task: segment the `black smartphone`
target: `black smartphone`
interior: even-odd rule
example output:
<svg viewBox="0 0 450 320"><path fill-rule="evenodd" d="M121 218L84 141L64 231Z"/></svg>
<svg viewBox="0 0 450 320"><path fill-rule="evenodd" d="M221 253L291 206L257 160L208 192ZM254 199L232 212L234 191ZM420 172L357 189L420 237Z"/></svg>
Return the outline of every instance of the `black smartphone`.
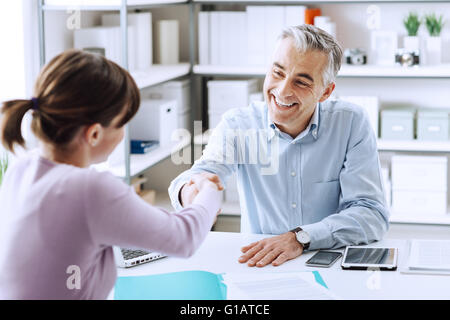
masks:
<svg viewBox="0 0 450 320"><path fill-rule="evenodd" d="M321 267L329 267L333 265L342 255L342 253L340 252L332 251L320 250L315 254L308 260L304 263L308 266Z"/></svg>

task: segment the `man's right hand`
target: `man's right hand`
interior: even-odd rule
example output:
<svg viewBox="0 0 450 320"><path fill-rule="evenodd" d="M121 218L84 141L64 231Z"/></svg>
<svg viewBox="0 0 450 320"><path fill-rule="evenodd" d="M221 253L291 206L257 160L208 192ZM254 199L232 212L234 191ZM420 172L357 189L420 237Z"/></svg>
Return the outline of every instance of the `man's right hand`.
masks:
<svg viewBox="0 0 450 320"><path fill-rule="evenodd" d="M199 174L194 174L191 178L191 180L182 187L180 191L180 202L183 207L190 205L199 192L205 187L213 187L223 191L223 187L218 176L214 174L207 172L203 172Z"/></svg>

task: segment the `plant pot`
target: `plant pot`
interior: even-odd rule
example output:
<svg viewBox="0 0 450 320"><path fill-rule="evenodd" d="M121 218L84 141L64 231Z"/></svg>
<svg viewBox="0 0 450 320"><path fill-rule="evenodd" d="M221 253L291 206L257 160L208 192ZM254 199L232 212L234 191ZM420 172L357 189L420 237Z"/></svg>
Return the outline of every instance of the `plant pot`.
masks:
<svg viewBox="0 0 450 320"><path fill-rule="evenodd" d="M404 39L404 49L409 52L418 51L420 50L420 37L416 36L405 36Z"/></svg>
<svg viewBox="0 0 450 320"><path fill-rule="evenodd" d="M441 63L442 51L442 38L440 37L433 37L431 36L426 39L426 61L428 65L436 65Z"/></svg>

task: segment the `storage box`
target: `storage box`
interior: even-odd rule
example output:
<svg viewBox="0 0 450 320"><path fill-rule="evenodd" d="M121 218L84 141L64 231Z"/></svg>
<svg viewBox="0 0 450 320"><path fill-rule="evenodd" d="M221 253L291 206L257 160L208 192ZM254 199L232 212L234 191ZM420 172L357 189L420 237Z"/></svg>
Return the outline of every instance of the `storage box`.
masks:
<svg viewBox="0 0 450 320"><path fill-rule="evenodd" d="M251 94L257 92L257 79L252 79L250 80L215 80L207 82L208 90L208 109L210 113L223 113L230 109L240 107L246 107L249 103L249 98Z"/></svg>
<svg viewBox="0 0 450 320"><path fill-rule="evenodd" d="M219 123L221 120L223 114L221 113L209 113L208 116L208 128L211 129L215 128Z"/></svg>
<svg viewBox="0 0 450 320"><path fill-rule="evenodd" d="M437 141L448 140L449 136L449 111L435 111L421 110L417 112L417 140L432 140Z"/></svg>
<svg viewBox="0 0 450 320"><path fill-rule="evenodd" d="M423 216L432 215L447 215L447 192L445 191L438 192L428 191L419 191L397 190L393 189L392 206L392 210L394 214L407 215L419 215Z"/></svg>
<svg viewBox="0 0 450 320"><path fill-rule="evenodd" d="M161 147L162 147L172 144L172 134L178 127L178 117L177 104L176 100L142 100L141 105L135 117L131 120L129 129L130 131L130 140L158 140Z"/></svg>
<svg viewBox="0 0 450 320"><path fill-rule="evenodd" d="M381 113L381 138L388 140L414 140L414 110L400 109L396 110L392 109L390 110L383 110Z"/></svg>
<svg viewBox="0 0 450 320"><path fill-rule="evenodd" d="M191 95L190 90L191 90L190 83L189 79L180 80L170 81L158 86L148 88L143 92L143 96L150 99L160 99L171 100L173 99L177 101L178 111L178 128L182 128L190 130L191 126L192 126L190 118L191 118L191 103L190 99Z"/></svg>
<svg viewBox="0 0 450 320"><path fill-rule="evenodd" d="M447 157L437 156L392 156L392 188L398 190L410 190L433 191L447 191Z"/></svg>
<svg viewBox="0 0 450 320"><path fill-rule="evenodd" d="M120 27L107 27L104 26L100 27L74 29L74 39L73 48L84 50L92 49L89 51L100 51L103 49L105 53L105 57L115 62L120 65L123 65L121 45L121 32ZM128 31L128 52L134 52L135 44L135 30L133 26L129 26ZM131 53L128 60L128 66L129 70L136 70L136 57Z"/></svg>

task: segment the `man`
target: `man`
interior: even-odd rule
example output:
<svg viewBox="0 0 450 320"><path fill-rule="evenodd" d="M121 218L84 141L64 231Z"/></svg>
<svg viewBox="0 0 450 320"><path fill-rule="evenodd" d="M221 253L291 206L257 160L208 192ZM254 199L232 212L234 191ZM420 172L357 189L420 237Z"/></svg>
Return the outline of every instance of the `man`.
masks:
<svg viewBox="0 0 450 320"><path fill-rule="evenodd" d="M270 264L277 266L300 255L306 249L335 248L347 245L365 244L382 238L388 227L389 214L384 198L376 140L367 117L362 108L342 101L327 101L335 87L335 79L341 65L342 49L333 37L314 26L304 25L285 29L281 35L264 83L265 103L253 103L247 108L233 109L226 113L215 130L203 155L191 168L172 181L169 191L173 205L177 208L188 205L198 192L190 179L194 174L201 174L220 185L232 172L237 172L241 211L241 232L272 234L277 235L243 247L239 262L261 267ZM267 147L259 148L257 153L277 152L276 157L270 160L278 163L271 174L262 174L264 163L232 162L223 160L223 149L234 151L233 159L243 151L255 151L255 147L248 140L226 139L227 132L243 131L251 129L267 131Z"/></svg>

